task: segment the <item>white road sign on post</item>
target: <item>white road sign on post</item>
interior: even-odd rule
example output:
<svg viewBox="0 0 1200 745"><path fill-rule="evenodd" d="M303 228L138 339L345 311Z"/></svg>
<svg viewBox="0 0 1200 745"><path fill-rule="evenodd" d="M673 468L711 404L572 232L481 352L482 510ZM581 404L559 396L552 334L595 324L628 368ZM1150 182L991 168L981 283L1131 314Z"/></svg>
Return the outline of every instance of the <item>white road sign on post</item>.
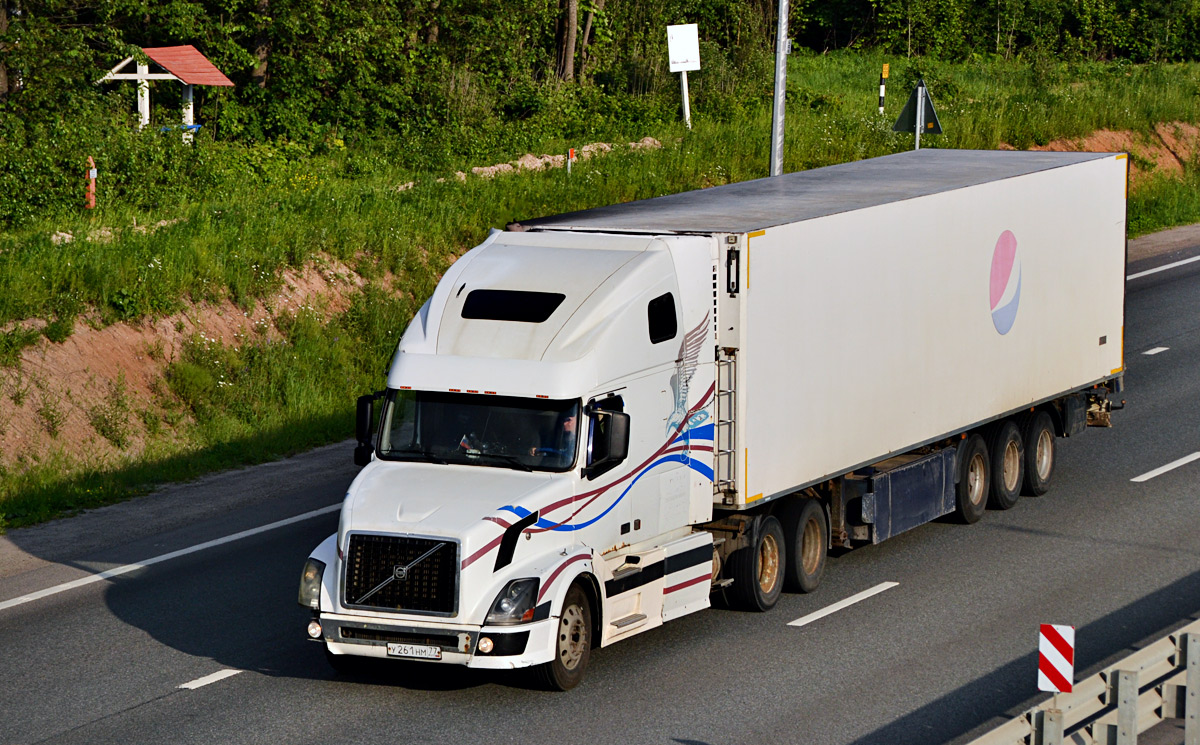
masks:
<svg viewBox="0 0 1200 745"><path fill-rule="evenodd" d="M687 72L700 69L700 61L697 24L667 26L669 62L669 71L681 73L681 91L685 123L691 128Z"/></svg>
<svg viewBox="0 0 1200 745"><path fill-rule="evenodd" d="M1068 693L1072 691L1073 683L1073 666L1075 642L1075 631L1074 626L1041 624L1039 636L1038 676L1038 689L1042 691Z"/></svg>

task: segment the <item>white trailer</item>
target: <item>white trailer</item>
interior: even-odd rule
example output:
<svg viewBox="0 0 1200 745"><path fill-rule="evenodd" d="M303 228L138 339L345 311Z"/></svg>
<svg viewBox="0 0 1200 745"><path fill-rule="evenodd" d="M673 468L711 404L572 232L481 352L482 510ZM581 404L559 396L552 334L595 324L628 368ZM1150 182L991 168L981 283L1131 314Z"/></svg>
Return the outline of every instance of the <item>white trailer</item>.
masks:
<svg viewBox="0 0 1200 745"><path fill-rule="evenodd" d="M714 591L737 606L767 611L785 588L811 592L821 580L827 550L875 543L951 512L967 524L1049 488L1058 437L1080 434L1088 424L1105 426L1122 381L1126 155L926 150L525 222L497 232L454 264L403 336L382 393L360 398L357 459L364 467L347 494L338 532L315 550L304 570L299 601L314 612L308 631L338 668L357 656L429 659L478 667L536 667L551 688L571 688L582 678L590 652L707 606ZM383 399L377 428L373 405Z"/></svg>

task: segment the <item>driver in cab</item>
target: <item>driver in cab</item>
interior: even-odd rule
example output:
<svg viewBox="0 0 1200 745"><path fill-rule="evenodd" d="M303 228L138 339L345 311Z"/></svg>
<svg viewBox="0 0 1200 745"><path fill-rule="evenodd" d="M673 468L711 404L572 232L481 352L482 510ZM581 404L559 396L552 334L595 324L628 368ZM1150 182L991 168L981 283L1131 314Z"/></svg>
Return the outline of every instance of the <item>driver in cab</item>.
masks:
<svg viewBox="0 0 1200 745"><path fill-rule="evenodd" d="M561 417L556 424L548 433L544 433L540 446L530 448L529 454L533 456L539 456L557 461L564 466L568 465L574 460L576 437L577 416L572 412Z"/></svg>

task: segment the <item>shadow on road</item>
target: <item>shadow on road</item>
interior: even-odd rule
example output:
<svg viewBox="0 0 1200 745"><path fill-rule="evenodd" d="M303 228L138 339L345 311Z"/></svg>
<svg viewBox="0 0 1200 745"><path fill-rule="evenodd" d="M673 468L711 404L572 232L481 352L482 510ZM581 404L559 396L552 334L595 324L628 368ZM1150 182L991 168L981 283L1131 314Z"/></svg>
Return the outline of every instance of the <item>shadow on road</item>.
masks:
<svg viewBox="0 0 1200 745"><path fill-rule="evenodd" d="M295 601L300 571L309 550L336 529L337 513L333 513L206 551L193 562L169 562L153 569L153 575L114 578L105 598L110 611L122 621L145 632L157 642L196 657L209 658L223 666L271 676L387 686L422 691L441 691L463 689L494 683L519 688L534 686L525 676L414 662L363 659L351 675L336 673L325 661L322 645L306 639L304 627L312 616Z"/></svg>
<svg viewBox="0 0 1200 745"><path fill-rule="evenodd" d="M1037 655L1035 641L1031 638L1029 654L997 669L855 741L851 745L930 745L934 743L966 743L1044 699L1048 694L1029 696L1036 686ZM1197 572L1076 630L1076 681L1081 680L1184 625L1200 618L1200 572ZM1107 655L1097 653L1096 649L1119 650ZM987 725L979 726L979 721L990 719Z"/></svg>
<svg viewBox="0 0 1200 745"><path fill-rule="evenodd" d="M308 640L304 630L311 616L296 601L300 572L309 551L338 528L335 511L105 580L105 600L112 615L171 649L227 667L279 677L387 686L423 691L445 691L498 683L512 690L537 688L531 676L402 661L368 661L352 676L338 675L326 662L321 645ZM93 572L134 563L339 503L358 469L351 463L352 443L345 442L308 452L302 457L216 474L192 483L174 485L147 497L45 525L10 531L6 542L30 559ZM132 472L119 478L136 478Z"/></svg>

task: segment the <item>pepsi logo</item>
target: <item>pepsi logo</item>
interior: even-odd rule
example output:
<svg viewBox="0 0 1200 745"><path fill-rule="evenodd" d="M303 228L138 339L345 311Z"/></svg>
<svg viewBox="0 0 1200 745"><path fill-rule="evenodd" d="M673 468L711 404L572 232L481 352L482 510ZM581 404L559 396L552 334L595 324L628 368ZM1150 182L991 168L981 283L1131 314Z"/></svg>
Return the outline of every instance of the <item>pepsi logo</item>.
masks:
<svg viewBox="0 0 1200 745"><path fill-rule="evenodd" d="M992 258L990 277L990 304L992 321L998 333L1002 335L1007 334L1014 324L1018 309L1021 291L1021 264L1017 249L1017 240L1011 231L1006 230L1000 236L996 243Z"/></svg>

